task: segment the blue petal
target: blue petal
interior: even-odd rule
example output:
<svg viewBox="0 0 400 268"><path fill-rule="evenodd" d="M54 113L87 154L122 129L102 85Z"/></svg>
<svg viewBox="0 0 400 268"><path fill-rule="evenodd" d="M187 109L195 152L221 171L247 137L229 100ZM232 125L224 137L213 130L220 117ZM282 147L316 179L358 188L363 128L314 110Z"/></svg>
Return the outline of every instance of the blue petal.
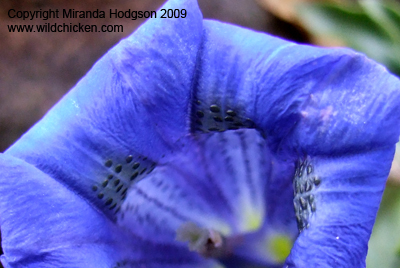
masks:
<svg viewBox="0 0 400 268"><path fill-rule="evenodd" d="M139 237L145 234L135 234L116 225L83 199L41 171L21 160L0 153L0 168L2 172L2 184L0 188L0 208L3 254L2 262L6 268L27 267L102 267L106 268L115 267L135 267L141 265L148 267L216 267L214 262L202 259L195 254L189 252L185 246L180 246L173 243L158 244L149 236Z"/></svg>
<svg viewBox="0 0 400 268"><path fill-rule="evenodd" d="M276 178L281 171L265 146L265 140L254 130L246 130L196 137L188 136L179 144L188 148L174 156L167 165L157 167L147 178L132 186L114 224L84 200L44 173L22 161L3 154L0 169L14 171L2 175L9 184L4 184L0 187L3 203L0 204L4 242L5 256L3 262L13 259L10 267L33 267L42 262L50 268L64 265L78 267L81 255L88 257L81 267L104 264L119 263L130 267L140 263L157 267L165 267L169 264L181 267L215 267L215 262L205 260L196 254L189 252L186 245L174 241L178 227L185 222L192 221L203 227L217 230L226 235L241 235L254 232L254 228L263 228L265 213L270 213L272 207L267 207L265 202L272 185L281 183L270 180L271 185L265 185L268 177ZM240 247L234 253L247 263L248 260L271 263L272 258L261 254L256 258L251 256L253 248L248 249ZM258 236L250 235L246 244L251 245ZM28 239L30 232L41 241ZM37 194L45 197L37 202L28 202L37 199ZM282 218L289 217L287 211L281 210ZM22 199L15 200L16 194L23 192ZM74 250L82 244L88 245L80 251ZM111 254L113 258L109 260L103 251ZM17 234L23 242L13 240ZM30 218L30 211L35 211L34 218ZM289 230L284 226L280 226L280 230ZM276 218L273 213L267 219ZM46 256L42 257L40 252L46 252ZM102 250L102 244L106 244L106 248ZM97 229L100 234L92 231ZM264 229L261 232L271 232ZM98 254L89 259L92 254ZM234 180L227 180L233 176Z"/></svg>
<svg viewBox="0 0 400 268"><path fill-rule="evenodd" d="M249 232L259 229L263 224L266 212L267 180L271 163L265 160L271 158L265 146L265 142L255 130L242 131L205 135L194 137L190 135L181 141L183 148L181 152L176 152L173 157L168 157L169 162L162 166L157 167L149 176L132 187L122 208L123 217L119 217L119 221L133 230L142 229L149 233L152 228L154 233L160 240L165 234L168 240L175 236L176 229L183 223L188 221L193 222L203 227L215 229L227 235ZM153 225L142 219L146 217L151 217Z"/></svg>
<svg viewBox="0 0 400 268"><path fill-rule="evenodd" d="M163 8L179 8L188 10L186 19L150 19L132 35L109 51L71 91L38 123L15 144L7 150L7 154L23 159L64 184L96 205L112 219L125 196L123 194L132 182L141 179L159 163L163 161L162 156L169 153L174 147L174 143L189 130L187 119L192 81L201 34L202 25L201 14L195 0L177 0L168 2ZM122 185L118 195L114 192ZM133 169L137 164L141 164L138 169ZM112 199L108 207L104 205Z"/></svg>
<svg viewBox="0 0 400 268"><path fill-rule="evenodd" d="M200 124L194 122L192 127L196 132L219 131L240 127L259 129L268 139L269 146L279 159L299 160L298 169L302 169L304 159L311 159L317 176L296 180L302 182L302 192L295 200L299 229L303 231L296 243L287 264L291 267L318 267L322 265L348 267L359 267L364 265L368 242L374 220L399 134L398 129L392 127L400 124L400 82L382 67L361 55L346 49L320 49L307 46L300 46L278 39L225 24L207 21L205 25L199 75L195 95L198 101L192 112L194 116L201 114ZM237 125L228 122L214 123L211 117L227 118L233 110L236 115ZM304 189L314 191L311 201L302 196ZM344 242L337 246L336 235ZM311 202L317 207L316 212L311 211ZM287 179L292 176L282 176L283 181ZM315 178L314 185L308 184ZM317 187L322 179L322 187Z"/></svg>
<svg viewBox="0 0 400 268"><path fill-rule="evenodd" d="M259 265L259 267L282 267L283 261L282 257L276 256L274 250L270 247L274 247L274 238L279 237L287 240L290 245L297 238L297 229L295 217L293 210L293 196L292 181L294 169L293 162L277 156L266 146L268 139L261 141L253 138L253 140L248 140L249 144L263 144L263 151L262 168L258 173L264 181L257 184L257 187L265 187L263 196L265 205L264 210L262 224L259 228L251 231L243 230L245 235L241 237L242 241L234 250L234 256L228 259L222 260L226 267L246 267L249 262ZM248 158L249 162L257 162L257 150L252 149L249 154L254 157ZM230 189L229 184L225 184L224 187ZM249 139L252 135L247 135Z"/></svg>
<svg viewBox="0 0 400 268"><path fill-rule="evenodd" d="M230 25L211 21L205 21L204 38L199 65L199 72L194 95L201 104L193 106L193 112L208 112L212 105L218 106L223 119L229 110L235 111L243 127L256 127L261 130L275 142L275 147L279 146L283 149L285 145L304 148L309 153L319 154L342 153L350 148L362 150L366 146L370 147L391 145L398 140L398 131L392 127L399 119L398 107L399 95L397 78L391 75L381 66L361 55L347 49L326 49L297 45L283 40ZM213 128L224 130L232 126L227 123L212 125L206 119L202 119L203 126L198 130L207 131L208 123Z"/></svg>
<svg viewBox="0 0 400 268"><path fill-rule="evenodd" d="M253 215L247 223L247 214L256 215L256 226L260 227L259 218L266 218L262 229L282 223L289 234L296 214L301 233L287 262L288 267L331 265L347 267L364 266L367 243L399 133L393 126L400 124L400 102L399 83L382 68L356 53L343 49L319 49L295 44L221 23L207 21L202 33L201 15L194 1L171 1L166 8L178 6L191 11L185 20L151 20L130 37L111 50L69 94L40 122L2 156L2 169L11 169L6 177L19 192L24 190L25 180L18 184L14 182L19 176L28 177L34 185L24 196L36 199L38 194L46 194L46 210L52 214L47 224L43 214L28 216L37 222L44 221L47 229L53 229L43 250L58 264L65 262L66 249L50 245L59 240L55 231L66 227L52 218L62 213L66 223L80 211L87 212L79 222L82 237L92 242L87 226L97 219L101 232L96 241L108 241L102 250L112 255L95 256L97 244L83 249L96 260L109 264L122 260L131 266L142 263L166 267L170 264L204 265L199 257L184 250L184 245L171 241L178 225L185 221L194 221L203 226L216 228L225 235L253 231ZM17 267L44 260L39 251L44 247L31 236L34 232L12 211L20 209L21 215L40 209L23 197L10 196L11 185L5 183L2 204L2 223L5 227L5 262ZM238 128L256 128L267 139L265 144L255 130L247 131L244 140L262 140L262 150L248 141L244 143L253 148L246 152L237 131L199 137L192 133L223 131ZM293 196L286 187L294 177L295 211L290 217L288 203ZM21 237L30 237L25 246L13 228L22 226L30 232L21 232ZM54 199L65 201L65 211L59 211L51 205ZM66 237L73 249L84 242ZM224 142L228 151L211 150ZM59 189L63 196L53 196L51 189ZM83 204L74 212L71 205L78 202ZM277 208L282 208L284 215L277 218ZM247 162L251 151L256 153L252 161ZM33 166L19 162L10 156L22 159ZM148 179L131 186L146 175ZM128 254L126 249L139 249ZM26 173L17 174L16 167ZM262 177L270 174L270 182ZM76 197L66 188L76 192ZM115 231L117 225L124 227ZM107 236L106 230L113 232Z"/></svg>
<svg viewBox="0 0 400 268"><path fill-rule="evenodd" d="M181 151L168 158L166 165L159 166L143 180L132 186L117 218L118 225L139 233L145 233L160 244L174 240L178 228L186 222L192 222L201 227L215 230L227 237L238 237L240 243L234 245L232 251L236 258L230 256L228 260L221 260L229 267L241 267L249 262L262 265L276 263L274 257L266 251L269 240L276 234L284 235L293 240L297 234L293 209L293 191L291 185L294 169L294 165L288 161L282 161L276 158L266 146L266 141L258 131L251 129L205 134L197 136L188 135L180 141Z"/></svg>
<svg viewBox="0 0 400 268"><path fill-rule="evenodd" d="M313 195L313 201L307 204L307 208L299 208L299 214L303 216L303 221L308 221L309 227L300 234L287 261L287 267L318 267L322 264L331 267L335 266L346 267L365 267L365 260L368 248L368 242L384 188L393 155L393 149L377 149L364 153L341 156L312 157L307 160L314 167L310 177L318 177L321 181L319 186L309 191L297 195L297 199L301 196L309 202L309 197ZM314 212L309 208L312 203L314 207Z"/></svg>

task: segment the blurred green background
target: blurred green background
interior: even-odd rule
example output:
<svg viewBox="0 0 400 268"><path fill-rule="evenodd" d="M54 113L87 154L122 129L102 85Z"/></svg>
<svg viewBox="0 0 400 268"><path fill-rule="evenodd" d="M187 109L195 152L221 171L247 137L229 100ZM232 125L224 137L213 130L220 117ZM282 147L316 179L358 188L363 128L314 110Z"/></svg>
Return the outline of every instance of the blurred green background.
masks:
<svg viewBox="0 0 400 268"><path fill-rule="evenodd" d="M156 10L165 0L125 0L111 1L89 0L85 1L47 0L1 0L0 5L0 109L0 152L3 151L45 114L89 69L97 59L122 38L128 35L144 21L142 20L118 19L87 20L83 19L74 19L73 23L98 24L122 24L125 31L118 33L9 33L6 24L40 24L44 21L26 21L10 19L7 14L9 9L28 10L73 8L77 10L106 10L112 8L123 10ZM309 43L325 46L347 46L364 53L384 65L396 75L400 76L400 6L398 2L344 0L340 1L285 0L198 0L205 17L229 22L275 35L301 43ZM400 268L400 156L396 155L391 174L369 245L370 250L367 259L367 267ZM45 21L47 22L68 23L73 21L59 19Z"/></svg>

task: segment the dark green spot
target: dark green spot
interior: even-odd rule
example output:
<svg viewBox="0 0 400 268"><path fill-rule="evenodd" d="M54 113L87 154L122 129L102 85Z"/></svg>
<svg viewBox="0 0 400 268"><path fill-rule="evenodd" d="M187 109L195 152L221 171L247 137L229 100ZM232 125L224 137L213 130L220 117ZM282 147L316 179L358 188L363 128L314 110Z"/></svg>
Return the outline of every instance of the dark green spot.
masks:
<svg viewBox="0 0 400 268"><path fill-rule="evenodd" d="M300 183L299 189L300 193L304 193L304 186L301 184Z"/></svg>
<svg viewBox="0 0 400 268"><path fill-rule="evenodd" d="M300 202L302 208L305 209L307 208L307 200L306 202L305 198L301 197L299 198Z"/></svg>
<svg viewBox="0 0 400 268"><path fill-rule="evenodd" d="M118 179L114 181L114 186L118 186L120 182L120 180Z"/></svg>
<svg viewBox="0 0 400 268"><path fill-rule="evenodd" d="M106 161L105 164L106 167L111 167L113 163L112 160L111 161L110 159Z"/></svg>
<svg viewBox="0 0 400 268"><path fill-rule="evenodd" d="M306 181L305 188L305 189L307 192L311 190L312 188L312 186L310 182L308 181Z"/></svg>
<svg viewBox="0 0 400 268"><path fill-rule="evenodd" d="M118 187L116 190L116 194L117 193L122 189L123 185L121 185L119 186Z"/></svg>
<svg viewBox="0 0 400 268"><path fill-rule="evenodd" d="M102 193L100 193L96 196L100 199L102 199L104 196L104 194Z"/></svg>
<svg viewBox="0 0 400 268"><path fill-rule="evenodd" d="M197 111L196 114L198 118L203 118L204 116L204 112L200 111Z"/></svg>
<svg viewBox="0 0 400 268"><path fill-rule="evenodd" d="M118 173L120 173L122 170L122 165L117 165L115 168L115 172Z"/></svg>
<svg viewBox="0 0 400 268"><path fill-rule="evenodd" d="M148 168L144 168L140 173L141 176L147 169Z"/></svg>
<svg viewBox="0 0 400 268"><path fill-rule="evenodd" d="M214 121L219 122L223 122L222 118L219 116L215 116L213 117Z"/></svg>
<svg viewBox="0 0 400 268"><path fill-rule="evenodd" d="M210 106L210 111L214 113L216 113L220 112L220 108L216 105L214 104Z"/></svg>
<svg viewBox="0 0 400 268"><path fill-rule="evenodd" d="M314 183L316 186L320 185L321 181L319 178L320 177L314 177Z"/></svg>
<svg viewBox="0 0 400 268"><path fill-rule="evenodd" d="M127 191L128 188L125 188L121 194L121 195L125 195Z"/></svg>
<svg viewBox="0 0 400 268"><path fill-rule="evenodd" d="M138 172L135 172L130 178L131 182L132 181L138 176Z"/></svg>
<svg viewBox="0 0 400 268"><path fill-rule="evenodd" d="M132 155L128 155L130 156L126 157L126 163L130 164L128 163L132 162L133 158L133 156Z"/></svg>
<svg viewBox="0 0 400 268"><path fill-rule="evenodd" d="M95 185L93 185L92 188L93 191L97 191L98 189L99 188Z"/></svg>
<svg viewBox="0 0 400 268"><path fill-rule="evenodd" d="M304 224L302 218L299 216L297 216L297 220L298 224L300 227L300 232L304 227L303 226Z"/></svg>
<svg viewBox="0 0 400 268"><path fill-rule="evenodd" d="M233 117L236 116L236 112L232 110L228 110L227 109L226 114Z"/></svg>
<svg viewBox="0 0 400 268"><path fill-rule="evenodd" d="M307 167L307 173L308 175L312 173L312 167L313 166L309 165Z"/></svg>
<svg viewBox="0 0 400 268"><path fill-rule="evenodd" d="M107 206L112 204L113 200L114 199L110 198L106 201L105 205Z"/></svg>
<svg viewBox="0 0 400 268"><path fill-rule="evenodd" d="M234 121L233 117L229 116L227 116L223 119L228 122L233 122Z"/></svg>
<svg viewBox="0 0 400 268"><path fill-rule="evenodd" d="M317 211L316 210L316 206L314 202L310 204L311 210L313 212Z"/></svg>
<svg viewBox="0 0 400 268"><path fill-rule="evenodd" d="M137 169L140 165L140 163L136 162L133 164L132 170L133 168L134 170Z"/></svg>
<svg viewBox="0 0 400 268"><path fill-rule="evenodd" d="M107 186L109 181L108 180L104 180L106 181L103 181L102 186L105 187Z"/></svg>

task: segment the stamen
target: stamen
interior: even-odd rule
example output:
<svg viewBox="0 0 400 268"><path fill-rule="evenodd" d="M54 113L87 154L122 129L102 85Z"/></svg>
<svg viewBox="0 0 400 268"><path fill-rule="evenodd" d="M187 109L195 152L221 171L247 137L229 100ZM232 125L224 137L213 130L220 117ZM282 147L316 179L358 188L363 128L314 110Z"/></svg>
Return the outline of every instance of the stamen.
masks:
<svg viewBox="0 0 400 268"><path fill-rule="evenodd" d="M219 258L227 254L225 238L218 232L214 230L206 228L202 228L198 226L192 222L186 222L178 228L176 235L176 240L183 242L188 242L189 250L197 252L204 257L209 258Z"/></svg>

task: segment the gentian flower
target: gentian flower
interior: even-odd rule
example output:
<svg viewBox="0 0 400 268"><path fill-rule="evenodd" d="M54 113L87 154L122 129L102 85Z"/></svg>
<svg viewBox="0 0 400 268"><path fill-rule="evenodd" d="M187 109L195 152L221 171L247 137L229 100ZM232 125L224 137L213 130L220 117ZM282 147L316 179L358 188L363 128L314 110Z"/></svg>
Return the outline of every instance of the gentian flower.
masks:
<svg viewBox="0 0 400 268"><path fill-rule="evenodd" d="M348 49L325 49L301 45L220 22L204 20L195 0L170 0L163 9L187 9L187 18L165 19L150 19L132 35L111 49L55 107L0 157L0 217L4 255L0 258L5 268L34 267L346 267L364 267L368 241L399 136L400 114L400 82L378 64ZM288 258L277 249L289 249L293 245Z"/></svg>

